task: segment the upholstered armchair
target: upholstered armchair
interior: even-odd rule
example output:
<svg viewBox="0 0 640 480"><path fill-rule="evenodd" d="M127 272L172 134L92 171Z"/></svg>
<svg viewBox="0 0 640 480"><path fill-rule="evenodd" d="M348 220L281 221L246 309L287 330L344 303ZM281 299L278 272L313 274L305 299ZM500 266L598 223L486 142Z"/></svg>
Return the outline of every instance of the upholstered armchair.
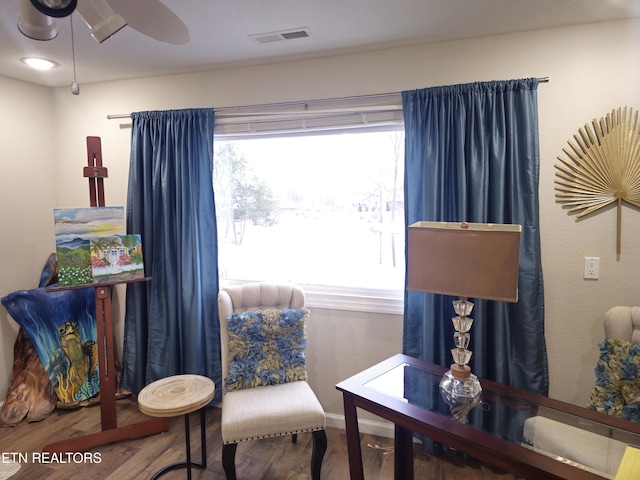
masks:
<svg viewBox="0 0 640 480"><path fill-rule="evenodd" d="M218 297L220 324L223 388L221 430L223 442L222 461L227 480L236 479L235 457L238 443L291 434L294 444L298 434L309 432L313 434L313 451L311 461L311 472L313 480L319 480L322 462L327 446L325 428L326 420L323 408L306 380L304 353L307 337L303 326L309 313L304 306L304 292L299 286L262 283L251 283L222 289Z"/></svg>
<svg viewBox="0 0 640 480"><path fill-rule="evenodd" d="M640 380L637 373L640 365L640 307L634 306L616 306L609 309L604 316L604 328L605 338L603 342L599 344L600 356L595 369L596 381L589 402L589 407L601 412L620 417L631 421L640 422Z"/></svg>
<svg viewBox="0 0 640 480"><path fill-rule="evenodd" d="M605 338L622 340L634 343L640 343L640 307L636 306L614 306L605 313L604 322Z"/></svg>
<svg viewBox="0 0 640 480"><path fill-rule="evenodd" d="M636 378L630 378L622 372L635 372L640 361L640 307L617 306L608 310L604 316L604 340L599 344L600 356L595 369L596 381L588 404L588 408L636 422L640 421L640 381ZM616 432L617 439L589 431L578 423L570 426L564 417L561 422L553 420L554 412L538 409L538 415L525 420L523 435L528 443L538 449L560 456L601 474L606 473L612 478L616 473L628 443L634 441L632 437L627 440L621 431Z"/></svg>

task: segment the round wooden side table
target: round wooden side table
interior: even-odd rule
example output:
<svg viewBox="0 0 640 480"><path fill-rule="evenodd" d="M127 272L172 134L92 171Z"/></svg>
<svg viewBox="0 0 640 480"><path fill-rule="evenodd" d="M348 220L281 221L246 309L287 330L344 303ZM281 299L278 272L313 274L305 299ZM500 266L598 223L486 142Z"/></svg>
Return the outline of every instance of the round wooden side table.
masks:
<svg viewBox="0 0 640 480"><path fill-rule="evenodd" d="M152 476L152 480L156 479L167 471L187 467L187 478L191 480L191 467L206 469L206 451L205 406L210 403L214 396L215 390L215 383L208 378L200 375L183 374L168 377L152 382L141 390L138 396L138 406L140 411L147 415L155 417L175 417L183 414L185 425L186 461L172 464L161 469ZM201 463L193 462L191 458L189 414L200 410L201 449Z"/></svg>

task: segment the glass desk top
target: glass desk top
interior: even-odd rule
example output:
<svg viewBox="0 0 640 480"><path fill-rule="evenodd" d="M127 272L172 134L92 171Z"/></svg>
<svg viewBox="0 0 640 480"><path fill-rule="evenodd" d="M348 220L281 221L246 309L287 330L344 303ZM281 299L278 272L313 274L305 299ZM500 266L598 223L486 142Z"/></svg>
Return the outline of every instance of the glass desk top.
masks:
<svg viewBox="0 0 640 480"><path fill-rule="evenodd" d="M367 388L448 418L452 418L472 428L524 447L606 478L614 478L628 444L640 446L640 434L593 420L511 394L491 388L484 388L485 382L481 381L483 392L474 404L451 406L442 395L438 385L443 375L419 366L402 363L362 384Z"/></svg>

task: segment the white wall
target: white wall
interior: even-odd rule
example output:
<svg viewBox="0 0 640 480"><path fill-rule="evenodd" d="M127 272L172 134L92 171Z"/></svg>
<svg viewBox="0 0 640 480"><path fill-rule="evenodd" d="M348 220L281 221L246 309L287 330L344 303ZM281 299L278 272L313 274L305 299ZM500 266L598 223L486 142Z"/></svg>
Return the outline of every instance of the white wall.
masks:
<svg viewBox="0 0 640 480"><path fill-rule="evenodd" d="M43 265L51 252L55 252L54 231L50 208L53 202L57 188L55 176L56 168L56 152L52 126L54 121L52 96L48 88L0 77L0 104L2 108L0 121L0 298L15 290L37 288ZM4 400L4 395L8 387L13 364L13 346L18 328L5 309L0 306L0 401Z"/></svg>
<svg viewBox="0 0 640 480"><path fill-rule="evenodd" d="M582 405L586 403L593 384L598 342L603 339L602 316L611 305L640 305L637 287L640 283L640 246L635 240L640 232L640 210L624 207L622 255L615 256L615 211L610 209L579 222L555 202L554 183L556 157L575 132L586 123L609 112L612 108L627 105L640 110L640 56L636 55L640 39L640 20L634 20L524 33L315 59L311 60L82 86L82 72L77 72L82 91L78 97L71 95L66 87L52 91L55 131L54 154L57 187L55 201L38 191L41 202L36 208L47 224L52 206L88 206L86 180L81 176L86 154L85 136L93 135L102 137L104 163L109 169L106 191L108 205L125 205L130 132L124 120L106 120L106 115L142 110L196 107L218 107L393 92L413 88L499 79L550 76L550 83L538 86L541 165L540 190L541 226L546 303L546 335L550 364L551 396ZM341 413L341 399L333 387L338 381L401 350L401 316L316 310L310 327L309 368L313 386L328 413ZM3 256L0 262L0 295L31 284L53 241L52 235L34 238L36 258L24 261L36 263L20 282L9 271L21 261L5 259L4 252L23 247L20 238L36 229L24 216L14 216L3 228ZM582 280L582 257L600 256L601 279L597 281ZM10 320L0 312L4 351L12 345ZM0 374L0 393L7 384L10 372L7 364ZM25 134L23 123L14 122L11 128ZM0 193L4 209L7 192L3 189ZM16 193L16 186L11 186L9 195ZM4 174L7 160L2 158Z"/></svg>

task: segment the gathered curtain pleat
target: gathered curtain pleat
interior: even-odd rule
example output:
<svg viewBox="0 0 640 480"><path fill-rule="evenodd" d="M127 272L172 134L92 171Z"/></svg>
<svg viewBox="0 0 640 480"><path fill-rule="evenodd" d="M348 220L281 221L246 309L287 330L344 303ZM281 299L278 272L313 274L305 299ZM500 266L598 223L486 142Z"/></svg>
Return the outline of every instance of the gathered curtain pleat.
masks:
<svg viewBox="0 0 640 480"><path fill-rule="evenodd" d="M131 152L126 215L127 232L142 234L145 273L151 280L127 285L121 386L137 394L145 386L155 380L177 374L197 374L209 377L219 386L221 380L220 337L217 307L218 282L216 221L213 186L213 146L214 114L212 109L187 109L183 110L138 112L132 114ZM216 400L221 398L221 389L216 389Z"/></svg>
<svg viewBox="0 0 640 480"><path fill-rule="evenodd" d="M537 99L538 79L532 78L456 85L402 92L405 132L405 220L407 226L419 221L432 221L522 224L519 270L519 302L509 303L472 299L475 305L471 316L474 320L469 348L473 353L470 365L477 376L545 395L548 391L547 353L544 335L544 301L540 243L538 192L539 162ZM452 363L453 329L451 319L454 315L451 296L405 291L403 352L446 367Z"/></svg>

